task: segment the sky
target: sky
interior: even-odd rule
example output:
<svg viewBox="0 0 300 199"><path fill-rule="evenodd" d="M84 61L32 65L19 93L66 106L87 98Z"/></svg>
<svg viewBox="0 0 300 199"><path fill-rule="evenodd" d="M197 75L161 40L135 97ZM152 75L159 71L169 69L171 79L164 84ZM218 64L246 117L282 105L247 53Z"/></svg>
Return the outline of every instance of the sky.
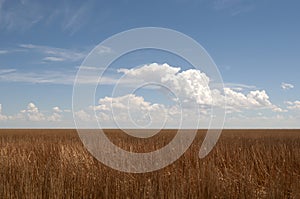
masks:
<svg viewBox="0 0 300 199"><path fill-rule="evenodd" d="M211 112L211 107L222 107L226 96L226 115L224 128L300 128L300 39L299 12L300 2L295 0L284 1L274 0L205 0L127 1L70 1L0 0L0 128L75 128L74 117L88 125L96 118L103 128L156 128L160 127L180 128L180 119L189 120L201 120L200 127L205 128L209 125L209 119L215 117ZM220 92L210 87L214 80L207 73L194 67L186 60L171 53L152 49L148 49L132 52L122 56L110 65L110 69L105 71L103 83L98 85L95 94L95 103L74 111L72 107L72 99L74 80L80 67L94 75L98 67L82 65L85 59L96 46L106 39L118 33L134 28L161 27L178 31L190 37L203 46L214 61L224 82L224 89ZM133 85L153 80L164 87L150 86L142 87L132 93L126 93ZM105 46L101 46L100 53L109 55L118 50ZM91 78L87 76L82 83L89 86ZM117 84L120 92L113 96L112 92Z"/></svg>

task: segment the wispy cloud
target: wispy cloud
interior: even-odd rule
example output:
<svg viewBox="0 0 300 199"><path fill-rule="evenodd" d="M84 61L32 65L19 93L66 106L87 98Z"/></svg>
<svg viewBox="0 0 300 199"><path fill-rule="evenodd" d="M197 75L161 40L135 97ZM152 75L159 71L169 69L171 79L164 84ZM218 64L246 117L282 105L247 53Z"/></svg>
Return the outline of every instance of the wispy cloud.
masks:
<svg viewBox="0 0 300 199"><path fill-rule="evenodd" d="M15 70L11 69L11 71L10 72L8 68L6 73L1 73L1 70L0 73L0 81L3 82L14 82L33 83L48 83L67 84L71 84L73 81L73 77L63 73L52 71L44 72L40 73L34 72L22 72Z"/></svg>
<svg viewBox="0 0 300 199"><path fill-rule="evenodd" d="M9 48L7 49L0 49L0 55L5 55L11 53L23 52L26 51L26 50L18 48L14 48L14 49Z"/></svg>
<svg viewBox="0 0 300 199"><path fill-rule="evenodd" d="M73 85L76 77L76 72L78 71L66 71L62 72L56 71L32 72L23 72L13 69L2 69L4 70L0 70L0 82L18 82L23 83L42 84L46 84L69 85ZM91 69L91 72L77 78L77 82L83 84L96 84L98 83L103 85L107 85L116 84L118 80L119 79L117 79L113 77L102 77L100 82L98 82L98 76Z"/></svg>
<svg viewBox="0 0 300 199"><path fill-rule="evenodd" d="M91 10L91 6L90 2L84 2L83 4L78 7L73 8L69 9L69 7L65 12L65 19L63 25L63 30L69 31L71 35L78 31L81 27L85 25L89 18L91 12L88 11Z"/></svg>
<svg viewBox="0 0 300 199"><path fill-rule="evenodd" d="M60 25L62 30L73 34L79 30L88 22L92 12L91 11L93 8L92 1L85 1L79 4L72 1L60 1L52 5L50 2L45 2L34 0L0 0L0 29L8 31L24 31L28 30L34 26L39 23L46 26L52 24Z"/></svg>
<svg viewBox="0 0 300 199"><path fill-rule="evenodd" d="M75 68L83 70L95 70L93 71L98 70L99 70L99 68L92 66L78 66Z"/></svg>
<svg viewBox="0 0 300 199"><path fill-rule="evenodd" d="M62 30L62 31L67 32L71 35L82 29L87 23L91 21L91 17L93 13L95 13L93 10L94 6L93 5L93 1L85 1L81 3L80 4L66 1L64 1L64 2L53 8L46 18L45 23L46 24L52 24L55 23L56 25L58 20Z"/></svg>
<svg viewBox="0 0 300 199"><path fill-rule="evenodd" d="M238 91L240 91L252 89L256 89L257 87L253 85L249 85L237 83L225 83L224 86L232 89Z"/></svg>
<svg viewBox="0 0 300 199"><path fill-rule="evenodd" d="M46 57L42 60L45 61L55 61L53 62L65 61L65 59L61 57L53 57L49 56L51 57Z"/></svg>
<svg viewBox="0 0 300 199"><path fill-rule="evenodd" d="M14 72L17 70L15 69L0 69L0 75L6 74L9 73Z"/></svg>
<svg viewBox="0 0 300 199"><path fill-rule="evenodd" d="M43 8L40 2L32 1L13 1L1 0L0 3L0 28L7 30L14 30L23 31L28 29L42 20L44 16L43 13L44 13Z"/></svg>
<svg viewBox="0 0 300 199"><path fill-rule="evenodd" d="M0 0L0 8L1 10L3 5L5 1L6 0Z"/></svg>
<svg viewBox="0 0 300 199"><path fill-rule="evenodd" d="M19 47L26 49L28 49L32 54L32 51L45 55L44 59L43 57L43 61L56 61L54 62L61 61L69 61L73 62L83 60L87 54L88 52L87 50L81 51L63 48L59 48L48 46L39 45L29 44L20 44Z"/></svg>
<svg viewBox="0 0 300 199"><path fill-rule="evenodd" d="M5 50L0 50L0 54L6 54L10 51Z"/></svg>
<svg viewBox="0 0 300 199"><path fill-rule="evenodd" d="M287 90L295 88L293 87L295 86L289 83L282 82L281 84L281 88L284 90Z"/></svg>
<svg viewBox="0 0 300 199"><path fill-rule="evenodd" d="M247 12L253 9L254 6L253 3L249 3L249 1L243 0L214 0L213 3L213 8L218 11L229 11L229 13L233 16L237 15L244 12Z"/></svg>

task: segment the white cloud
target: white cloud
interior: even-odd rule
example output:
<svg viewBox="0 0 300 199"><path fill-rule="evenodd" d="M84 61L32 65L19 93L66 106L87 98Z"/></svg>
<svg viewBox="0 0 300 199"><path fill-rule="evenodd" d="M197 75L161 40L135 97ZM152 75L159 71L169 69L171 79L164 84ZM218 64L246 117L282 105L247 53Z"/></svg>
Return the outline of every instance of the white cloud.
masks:
<svg viewBox="0 0 300 199"><path fill-rule="evenodd" d="M52 115L51 115L46 119L49 121L53 122L57 122L62 121L62 116L63 118L62 114L64 111L60 109L60 108L56 106L57 107L53 107L52 110L53 111Z"/></svg>
<svg viewBox="0 0 300 199"><path fill-rule="evenodd" d="M42 121L46 120L46 118L44 114L40 112L38 108L35 104L31 102L31 103L28 104L26 109L22 110L21 110L19 115L17 115L17 118L22 117L26 120L33 121Z"/></svg>
<svg viewBox="0 0 300 199"><path fill-rule="evenodd" d="M1 49L0 51L0 55L3 55L11 53L15 53L26 52L26 50L25 49L17 48L11 48L9 49Z"/></svg>
<svg viewBox="0 0 300 199"><path fill-rule="evenodd" d="M68 1L58 2L54 4L47 4L47 6L40 1L30 0L23 1L25 0L10 2L7 0L0 0L0 28L9 31L25 31L31 28L37 24L50 25L56 24L56 27L60 25L62 30L68 32L72 34L76 32L82 28L89 20L92 15L93 3L92 1L76 4Z"/></svg>
<svg viewBox="0 0 300 199"><path fill-rule="evenodd" d="M0 2L0 28L7 30L13 30L22 31L27 30L42 20L44 15L44 10L41 4L37 1L38 2L29 1L25 1L10 3L8 1L2 0Z"/></svg>
<svg viewBox="0 0 300 199"><path fill-rule="evenodd" d="M57 113L53 113L52 115L47 118L47 120L53 122L57 122L61 121L62 117L62 115Z"/></svg>
<svg viewBox="0 0 300 199"><path fill-rule="evenodd" d="M28 49L32 54L32 50L33 51L46 55L44 59L44 61L70 61L72 62L79 61L83 60L86 56L88 52L86 51L79 51L70 49L60 48L48 46L39 45L27 44L20 44L19 46L22 48Z"/></svg>
<svg viewBox="0 0 300 199"><path fill-rule="evenodd" d="M284 90L287 90L295 88L293 87L295 86L289 83L282 82L281 84L281 88Z"/></svg>
<svg viewBox="0 0 300 199"><path fill-rule="evenodd" d="M107 53L111 53L114 51L112 49L106 46L97 46L95 50L96 50L96 53L101 54Z"/></svg>
<svg viewBox="0 0 300 199"><path fill-rule="evenodd" d="M213 8L218 11L227 11L233 16L235 16L241 13L248 12L253 9L253 5L251 4L251 0L250 2L243 0L215 0L210 2L214 3L213 4Z"/></svg>
<svg viewBox="0 0 300 199"><path fill-rule="evenodd" d="M18 82L33 83L37 83L58 84L73 84L75 78L75 74L70 74L66 72L65 73L61 72L51 71L47 71L39 73L35 72L20 72L16 70L12 69L6 69L6 71L1 71L0 69L0 81L5 82Z"/></svg>
<svg viewBox="0 0 300 199"><path fill-rule="evenodd" d="M92 2L90 1L91 2L86 2L81 4L81 5L75 7L74 4L68 5L68 7L64 8L63 12L64 18L62 26L63 30L66 31L70 32L70 34L73 34L82 28L86 23L90 19L91 15Z"/></svg>
<svg viewBox="0 0 300 199"><path fill-rule="evenodd" d="M10 51L5 50L0 50L0 54L6 54Z"/></svg>
<svg viewBox="0 0 300 199"><path fill-rule="evenodd" d="M16 115L6 116L1 114L1 103L0 106L0 120L20 121L35 122L61 122L63 117L63 113L66 112L70 112L70 110L62 110L58 107L57 106L52 108L52 113L47 115L41 112L37 106L33 103L32 102L27 105L26 109L24 109L20 111Z"/></svg>
<svg viewBox="0 0 300 199"><path fill-rule="evenodd" d="M212 99L210 93L211 92L208 86L210 80L206 75L198 70L192 69L180 72L180 67L173 67L166 64L161 65L156 63L151 64L142 66L143 67L127 70L129 69L121 69L117 71L124 73L125 76L119 84L124 84L123 81L127 81L131 80L134 85L137 84L133 81L140 82L154 82L165 86L175 93L176 96L187 104L192 101L195 101L200 104L212 104Z"/></svg>
<svg viewBox="0 0 300 199"><path fill-rule="evenodd" d="M0 82L18 82L29 83L50 84L54 84L73 85L76 75L76 71L67 71L63 72L55 71L33 72L21 72L17 70L13 69L5 69L1 70L0 68ZM102 77L100 82L98 82L98 80L99 76L93 71L97 70L97 68L93 69L91 67L87 69L85 68L82 69L86 70L90 70L90 73L87 72L86 74L81 76L77 78L77 82L81 84L95 84L108 85L115 84L119 81L113 77ZM130 79L127 83L132 82Z"/></svg>
<svg viewBox="0 0 300 199"><path fill-rule="evenodd" d="M289 105L286 107L291 110L300 110L300 101L292 101L294 102L290 101L286 101L285 104Z"/></svg>
<svg viewBox="0 0 300 199"><path fill-rule="evenodd" d="M265 108L275 110L274 108L278 108L270 102L269 97L266 92L265 90L260 91L258 90L248 92L250 93L245 94L231 90L230 88L224 88L226 96L226 100L227 106L230 110L231 109L238 111L242 111L244 109L258 109Z"/></svg>
<svg viewBox="0 0 300 199"><path fill-rule="evenodd" d="M107 97L99 99L98 105L93 107L91 105L90 110L95 110L98 118L103 124L107 124L112 125L115 121L115 125L120 125L120 127L124 127L131 128L141 127L145 128L162 126L167 125L171 126L169 122L173 121L173 127L175 122L175 118L178 123L180 116L180 112L178 106L166 106L162 104L148 102L141 96L137 96L133 94L130 94L122 96L113 98L111 97ZM89 121L91 118L91 114L83 110L77 113L79 118L85 121L88 120L84 117L87 117Z"/></svg>
<svg viewBox="0 0 300 199"><path fill-rule="evenodd" d="M82 120L82 121L86 121L87 122L92 120L91 115L84 110L80 110L80 111L75 112L75 116Z"/></svg>
<svg viewBox="0 0 300 199"><path fill-rule="evenodd" d="M195 102L200 105L213 105L222 106L226 96L227 107L232 110L240 111L244 109L256 109L267 108L275 110L276 106L271 103L265 90L252 90L245 94L227 87L224 88L225 96L218 90L210 88L211 79L204 73L195 69L191 69L180 72L180 67L173 67L166 64L161 64L154 63L152 64L145 65L139 68L127 69L121 69L118 71L124 73L123 80L129 80L139 82L155 82L171 89L183 103L189 104ZM248 89L253 88L248 85ZM122 80L119 84L123 85Z"/></svg>
<svg viewBox="0 0 300 199"><path fill-rule="evenodd" d="M94 70L95 71L100 69L98 67L90 66L79 66L75 68L78 68L76 69L87 70Z"/></svg>
<svg viewBox="0 0 300 199"><path fill-rule="evenodd" d="M178 98L181 103L182 109L178 104L174 105L169 105L154 103L145 100L142 96L138 96L134 94L128 94L115 97L107 97L99 99L98 104L88 110L83 110L77 113L83 120L88 121L92 119L94 114L88 111L95 110L101 122L106 122L115 127L115 121L123 127L137 127L133 125L146 126L150 124L156 126L161 126L164 118L168 119L168 126L175 126L180 123L180 118L181 110L183 110L183 118L198 118L198 109L194 106L189 106L193 101L195 105L200 106L200 119L206 121L210 118L210 111L211 106L222 106L226 95L227 105L227 112L231 113L240 112L247 110L258 110L262 111L262 109L270 110L274 112L284 112L286 111L271 103L268 95L265 90L251 90L247 92L242 92L226 87L224 89L224 94L218 90L210 88L211 79L206 74L198 70L193 69L181 71L179 67L173 67L166 64L158 64L154 63L131 69L120 69L118 72L125 74L118 84L122 87L135 86L139 83L142 85L147 82L154 82L166 86L176 95L177 99L172 98L176 104ZM123 84L127 80L132 80L129 84ZM248 86L247 90L251 89ZM154 87L153 89L159 88Z"/></svg>
<svg viewBox="0 0 300 199"><path fill-rule="evenodd" d="M0 69L0 75L6 74L9 73L16 72L16 69Z"/></svg>
<svg viewBox="0 0 300 199"><path fill-rule="evenodd" d="M62 113L63 112L60 108L56 106L57 107L53 107L53 111L57 113Z"/></svg>
<svg viewBox="0 0 300 199"><path fill-rule="evenodd" d="M188 105L194 102L201 107L200 114L202 118L209 118L211 106L220 106L225 105L221 102L227 97L227 107L231 113L241 112L245 110L259 110L260 113L264 109L271 110L275 112L284 112L286 111L271 103L269 96L265 90L255 90L248 87L247 91L231 88L225 86L224 93L210 87L211 81L209 77L204 73L195 69L191 69L183 71L178 67L173 67L167 64L158 64L154 63L131 69L120 69L118 72L124 74L123 78L120 82L120 86L136 86L137 84L149 81L158 83L170 88L177 96L182 103L184 111L183 118L197 118L198 114L195 108ZM95 107L90 107L84 110L77 111L75 115L84 121L90 121L94 119L93 115L95 110L100 121L113 126L115 119L121 126L132 127L134 123L140 126L145 127L162 126L166 117L168 126L175 126L179 124L181 111L180 107L176 104L176 99L172 98L176 105L169 105L162 103L155 103L145 100L144 97L133 94L127 94L114 97L106 97L99 99L98 103ZM8 80L36 82L43 83L60 83L73 84L74 74L58 73L50 72L42 74L34 73L20 73L12 69L3 69L0 73L0 81ZM43 121L62 122L64 112L68 112L71 110L64 110L57 106L53 108L51 114L45 114L46 112L41 112L34 103L29 103L26 109L14 116L4 116L9 120ZM289 109L295 108L300 108L300 101L287 102ZM95 83L90 76L79 79L83 83ZM113 78L106 77L106 83L114 84L118 81ZM86 74L94 74L94 68L86 68L92 72ZM1 108L0 110L0 120L1 118ZM113 109L114 115L112 113Z"/></svg>
<svg viewBox="0 0 300 199"><path fill-rule="evenodd" d="M242 91L247 90L256 89L256 86L243 84L235 83L224 83L224 87L230 88L230 89L241 92Z"/></svg>
<svg viewBox="0 0 300 199"><path fill-rule="evenodd" d="M2 114L2 104L0 104L0 121L3 121L8 119L8 117L7 116Z"/></svg>
<svg viewBox="0 0 300 199"><path fill-rule="evenodd" d="M273 106L272 110L274 111L272 112L282 113L287 112L289 111L276 106Z"/></svg>
<svg viewBox="0 0 300 199"><path fill-rule="evenodd" d="M42 61L52 61L56 62L61 61L65 61L65 59L60 57L46 57L42 59L44 60Z"/></svg>

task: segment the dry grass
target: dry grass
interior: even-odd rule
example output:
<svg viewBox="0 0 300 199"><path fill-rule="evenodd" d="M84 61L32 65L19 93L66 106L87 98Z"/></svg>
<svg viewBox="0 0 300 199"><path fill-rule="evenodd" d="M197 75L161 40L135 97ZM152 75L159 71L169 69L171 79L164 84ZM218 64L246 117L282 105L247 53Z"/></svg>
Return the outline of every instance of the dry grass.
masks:
<svg viewBox="0 0 300 199"><path fill-rule="evenodd" d="M0 198L300 198L300 131L294 130L227 130L223 132L220 140L212 152L204 159L198 159L198 152L205 132L199 130L199 134L190 149L175 163L159 171L142 174L132 174L119 172L111 169L98 162L85 150L74 130L0 130ZM141 140L124 135L120 131L108 130L107 134L112 141L125 149L135 151L150 151L161 147L170 141L174 135L173 130L165 131L152 138Z"/></svg>

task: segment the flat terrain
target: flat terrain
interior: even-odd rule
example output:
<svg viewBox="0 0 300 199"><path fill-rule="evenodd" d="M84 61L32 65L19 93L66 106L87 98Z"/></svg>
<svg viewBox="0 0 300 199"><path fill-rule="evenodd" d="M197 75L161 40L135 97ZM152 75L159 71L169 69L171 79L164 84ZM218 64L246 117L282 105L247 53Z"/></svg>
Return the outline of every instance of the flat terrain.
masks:
<svg viewBox="0 0 300 199"><path fill-rule="evenodd" d="M219 141L211 153L205 159L199 159L198 154L200 146L205 134L205 130L199 130L197 137L187 152L173 164L161 170L149 173L139 174L122 173L105 166L92 157L82 144L75 130L0 130L0 198L300 198L300 130L224 130ZM139 152L145 152L157 149L165 145L172 139L177 131L171 130L165 130L151 138L139 139L131 137L118 130L105 130L106 134L114 143L127 150Z"/></svg>

